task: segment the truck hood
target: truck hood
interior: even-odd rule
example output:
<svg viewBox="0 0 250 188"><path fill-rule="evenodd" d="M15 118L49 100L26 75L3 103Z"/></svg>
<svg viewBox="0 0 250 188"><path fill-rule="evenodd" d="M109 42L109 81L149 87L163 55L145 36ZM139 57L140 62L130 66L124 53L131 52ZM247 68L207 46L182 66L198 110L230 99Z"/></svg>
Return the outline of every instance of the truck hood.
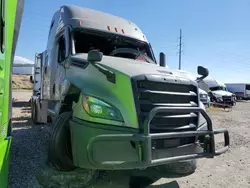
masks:
<svg viewBox="0 0 250 188"><path fill-rule="evenodd" d="M232 96L232 93L222 90L215 90L217 91L212 91L213 94L217 96Z"/></svg>
<svg viewBox="0 0 250 188"><path fill-rule="evenodd" d="M166 67L160 67L159 65L155 64L151 64L146 62L135 60L123 58L113 57L107 56L103 56L103 57L102 61L97 63L112 71L117 71L122 73L130 77L145 74L163 75L168 76L166 75L182 78L184 78L195 81L195 78L183 71L181 71L170 69ZM87 54L83 53L82 54L78 54L74 55L74 58L81 59L87 59Z"/></svg>
<svg viewBox="0 0 250 188"><path fill-rule="evenodd" d="M208 93L203 90L199 88L199 93L201 94L205 94L208 95L206 94Z"/></svg>

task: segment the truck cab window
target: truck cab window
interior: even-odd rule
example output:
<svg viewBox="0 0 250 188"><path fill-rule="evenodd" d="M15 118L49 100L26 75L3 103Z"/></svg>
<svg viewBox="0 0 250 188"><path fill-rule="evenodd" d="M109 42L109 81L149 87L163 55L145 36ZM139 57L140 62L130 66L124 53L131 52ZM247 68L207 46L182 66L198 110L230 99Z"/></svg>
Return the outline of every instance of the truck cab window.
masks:
<svg viewBox="0 0 250 188"><path fill-rule="evenodd" d="M246 85L246 90L250 90L250 85Z"/></svg>
<svg viewBox="0 0 250 188"><path fill-rule="evenodd" d="M65 60L66 56L65 40L64 36L61 36L58 41L58 62L61 62Z"/></svg>
<svg viewBox="0 0 250 188"><path fill-rule="evenodd" d="M223 90L225 91L225 88L221 87L222 86L218 86L216 87L210 87L211 92L212 91Z"/></svg>

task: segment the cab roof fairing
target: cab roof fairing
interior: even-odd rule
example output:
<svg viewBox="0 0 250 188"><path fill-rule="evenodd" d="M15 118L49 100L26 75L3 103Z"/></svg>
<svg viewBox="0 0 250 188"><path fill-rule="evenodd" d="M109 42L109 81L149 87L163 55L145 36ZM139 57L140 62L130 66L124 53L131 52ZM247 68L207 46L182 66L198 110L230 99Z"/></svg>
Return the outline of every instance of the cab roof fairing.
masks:
<svg viewBox="0 0 250 188"><path fill-rule="evenodd" d="M77 6L71 5L64 5L54 15L53 20L56 18L56 14L59 13L59 17L57 29L57 32L60 32L61 28L67 25L70 25L73 29L76 28L91 29L119 35L137 39L138 40L149 43L146 37L142 32L139 27L132 22L123 18L91 9L83 8ZM109 31L108 27L109 25L110 29ZM117 31L114 29L117 28ZM123 28L124 34L122 31ZM53 22L52 20L51 25Z"/></svg>

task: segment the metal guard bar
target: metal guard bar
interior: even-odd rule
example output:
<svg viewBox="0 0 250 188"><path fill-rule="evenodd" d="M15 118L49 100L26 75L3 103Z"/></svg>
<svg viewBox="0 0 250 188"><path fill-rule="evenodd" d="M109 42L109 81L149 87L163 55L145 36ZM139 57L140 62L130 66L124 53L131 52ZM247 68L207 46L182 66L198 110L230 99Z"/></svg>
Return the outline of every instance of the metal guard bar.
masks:
<svg viewBox="0 0 250 188"><path fill-rule="evenodd" d="M212 126L212 122L205 110L201 108L197 107L157 107L152 109L144 123L144 134L112 134L100 135L92 139L89 145L88 157L92 164L100 167L104 169L116 168L121 169L131 169L131 167L136 168L144 168L150 166L160 165L168 163L181 161L184 160L196 159L205 157L210 158L221 154L225 152L229 149L229 134L227 129L217 129L213 130ZM158 159L152 160L152 148L151 143L152 139L172 138L179 137L200 136L204 135L210 135L210 151L208 152L198 153L179 156L169 157ZM179 132L159 133L154 134L150 134L150 123L156 114L162 112L199 112L203 115L206 120L208 130L204 131L203 130ZM142 154L143 159L139 161L131 162L125 162L118 164L117 162L113 161L106 162L105 164L101 164L95 160L92 152L93 144L98 141L124 141L124 140L137 142L139 143L143 143ZM224 147L219 149L215 151L214 134L224 134Z"/></svg>
<svg viewBox="0 0 250 188"><path fill-rule="evenodd" d="M152 164L153 165L159 164L158 165L170 162L174 162L182 160L194 159L198 158L207 157L211 157L222 154L222 153L226 152L229 148L230 141L229 140L229 134L227 129L219 129L213 130L212 123L211 119L205 111L205 110L199 107L154 107L150 112L147 119L145 119L144 124L144 135L152 139L157 139L183 137L198 136L209 135L210 137L210 152L185 155L186 156L178 156L174 157L151 160L152 159L152 155L151 151L147 151L144 155L144 159L149 159L151 161L147 161L147 162ZM150 134L150 124L155 115L161 112L187 112L185 113L197 112L201 113L205 119L207 124L207 131L194 131L178 132L162 133L158 133ZM215 142L214 135L217 134L223 134L224 132L224 147L218 150L215 150ZM151 148L151 141L147 143L149 148Z"/></svg>

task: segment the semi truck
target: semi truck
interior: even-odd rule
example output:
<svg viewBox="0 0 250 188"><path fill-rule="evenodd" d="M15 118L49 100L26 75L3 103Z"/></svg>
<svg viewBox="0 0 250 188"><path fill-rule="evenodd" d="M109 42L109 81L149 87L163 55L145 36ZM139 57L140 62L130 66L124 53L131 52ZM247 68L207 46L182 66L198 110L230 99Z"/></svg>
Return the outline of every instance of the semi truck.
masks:
<svg viewBox="0 0 250 188"><path fill-rule="evenodd" d="M211 158L226 152L229 146L229 134L227 129L213 129L212 123L201 102L197 82L175 70L166 68L164 54L161 53L159 65L157 62L150 44L143 33L136 24L120 17L97 11L72 5L63 5L53 16L48 36L48 41L46 50L36 55L34 77L30 79L34 84L34 91L31 100L33 123L46 123L50 122L51 132L48 155L48 162L59 171L71 171L77 168L83 168L90 171L140 169L145 169L151 167L168 167L183 164L187 161L194 161L199 158ZM220 134L224 135L225 146L217 149L214 134ZM208 75L208 70L200 65L197 69L201 80ZM179 173L186 173L194 172L195 166L190 170L185 172L185 168L180 168Z"/></svg>
<svg viewBox="0 0 250 188"><path fill-rule="evenodd" d="M240 99L249 100L250 98L250 84L244 83L227 83L225 84L228 90L229 91L235 94L238 99Z"/></svg>
<svg viewBox="0 0 250 188"><path fill-rule="evenodd" d="M236 98L235 94L231 93L232 92L227 91L226 85L224 83L217 80L211 77L210 78L206 78L199 82L199 87L206 91L209 95L210 98L212 102L214 102L218 104L228 105L232 106L236 104Z"/></svg>

